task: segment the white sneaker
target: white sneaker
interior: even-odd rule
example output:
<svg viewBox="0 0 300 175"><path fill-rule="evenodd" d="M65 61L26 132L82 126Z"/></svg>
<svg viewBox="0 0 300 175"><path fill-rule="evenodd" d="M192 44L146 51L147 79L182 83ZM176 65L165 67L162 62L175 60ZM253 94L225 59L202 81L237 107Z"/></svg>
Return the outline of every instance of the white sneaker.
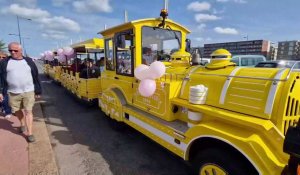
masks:
<svg viewBox="0 0 300 175"><path fill-rule="evenodd" d="M7 115L6 114L4 118L7 119L11 118L12 115L10 114Z"/></svg>

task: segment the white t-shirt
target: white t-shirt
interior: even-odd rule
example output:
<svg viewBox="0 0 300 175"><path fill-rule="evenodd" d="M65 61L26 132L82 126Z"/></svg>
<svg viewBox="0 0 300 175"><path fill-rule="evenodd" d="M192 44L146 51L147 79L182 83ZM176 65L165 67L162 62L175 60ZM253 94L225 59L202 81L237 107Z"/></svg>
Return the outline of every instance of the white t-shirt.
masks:
<svg viewBox="0 0 300 175"><path fill-rule="evenodd" d="M34 85L30 67L27 63L25 59L19 60L11 59L8 61L7 70L7 74L8 92L9 92L17 94L34 91Z"/></svg>

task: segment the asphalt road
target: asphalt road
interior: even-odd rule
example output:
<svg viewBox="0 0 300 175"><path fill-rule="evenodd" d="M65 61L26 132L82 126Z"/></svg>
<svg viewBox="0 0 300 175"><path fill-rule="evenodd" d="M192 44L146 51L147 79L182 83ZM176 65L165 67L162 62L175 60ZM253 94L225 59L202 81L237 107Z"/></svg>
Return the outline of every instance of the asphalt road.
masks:
<svg viewBox="0 0 300 175"><path fill-rule="evenodd" d="M60 174L77 174L130 175L187 175L189 171L189 167L182 159L178 157L132 128L128 127L121 131L113 129L111 120L96 106L92 107L87 106L79 101L65 90L63 87L56 84L42 74L41 75L43 90L42 101L43 99L42 109L47 122L47 128ZM38 65L38 66L41 71L41 65Z"/></svg>

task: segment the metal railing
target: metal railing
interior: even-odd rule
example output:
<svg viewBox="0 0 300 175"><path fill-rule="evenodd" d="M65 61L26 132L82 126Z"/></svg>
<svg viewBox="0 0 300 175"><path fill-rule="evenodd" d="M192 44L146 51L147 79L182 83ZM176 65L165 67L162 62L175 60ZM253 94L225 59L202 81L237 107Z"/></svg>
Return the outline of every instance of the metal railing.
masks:
<svg viewBox="0 0 300 175"><path fill-rule="evenodd" d="M291 67L292 68L282 68L281 70L285 71L285 70L289 69L289 70L286 77L282 79L272 78L257 77L243 76L230 75L218 74L206 73L202 72L192 73L180 73L182 74L174 73L165 73L160 79L160 80L164 79L166 81L168 76L171 82L172 80L173 82L173 77L175 76L174 80L178 81L179 76L183 77L183 79L187 80L191 79L189 78L191 74L203 75L212 76L218 76L230 78L238 78L255 79L259 80L276 81L274 82L281 81L287 81L289 78L291 73L295 71L296 70L295 66L298 65L300 66L300 61L295 61ZM199 68L205 66L196 66ZM257 68L260 69L262 68ZM181 78L180 80L182 80ZM300 73L300 70L299 71Z"/></svg>

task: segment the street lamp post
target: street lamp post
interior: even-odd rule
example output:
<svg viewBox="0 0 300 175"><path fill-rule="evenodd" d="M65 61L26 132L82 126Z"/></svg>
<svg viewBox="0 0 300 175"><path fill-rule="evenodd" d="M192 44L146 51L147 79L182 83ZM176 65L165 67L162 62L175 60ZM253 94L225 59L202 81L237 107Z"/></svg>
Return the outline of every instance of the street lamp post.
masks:
<svg viewBox="0 0 300 175"><path fill-rule="evenodd" d="M18 33L20 45L22 45L22 41L21 37L22 39L21 34L20 25L19 21L19 17L17 14L16 18L17 16L17 23L18 29ZM23 18L23 19L30 20L32 19L27 18Z"/></svg>
<svg viewBox="0 0 300 175"><path fill-rule="evenodd" d="M17 15L17 22L18 28L18 32L19 36L18 34L19 38L20 45L22 45L21 35L19 21L19 17Z"/></svg>

